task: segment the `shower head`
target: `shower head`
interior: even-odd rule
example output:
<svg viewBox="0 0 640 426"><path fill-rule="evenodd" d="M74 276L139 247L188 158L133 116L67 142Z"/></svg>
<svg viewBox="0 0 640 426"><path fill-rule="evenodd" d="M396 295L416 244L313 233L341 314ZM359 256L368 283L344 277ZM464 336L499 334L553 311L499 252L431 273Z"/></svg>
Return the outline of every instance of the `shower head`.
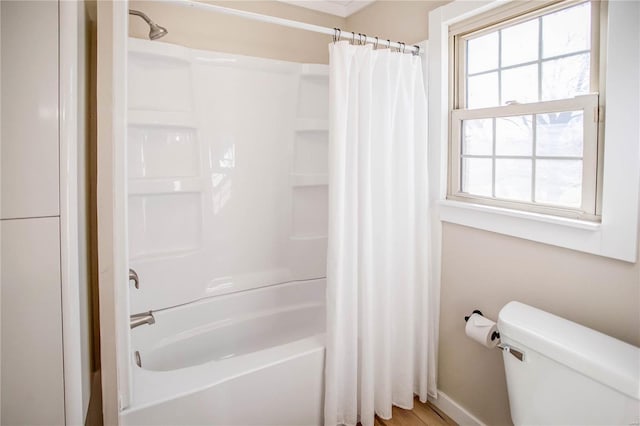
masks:
<svg viewBox="0 0 640 426"><path fill-rule="evenodd" d="M150 27L149 36L149 40L155 40L160 38L167 34L168 30L152 21L146 14L137 10L129 9L129 14L141 17Z"/></svg>
<svg viewBox="0 0 640 426"><path fill-rule="evenodd" d="M149 37L151 40L155 40L160 38L167 34L168 30L167 29L152 22L151 24L150 22L150 28Z"/></svg>

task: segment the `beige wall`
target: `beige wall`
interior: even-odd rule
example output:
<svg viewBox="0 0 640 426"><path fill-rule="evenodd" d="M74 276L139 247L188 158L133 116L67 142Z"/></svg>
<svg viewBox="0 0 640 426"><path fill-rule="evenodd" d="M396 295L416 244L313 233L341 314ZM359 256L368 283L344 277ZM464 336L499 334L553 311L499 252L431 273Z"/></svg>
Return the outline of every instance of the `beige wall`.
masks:
<svg viewBox="0 0 640 426"><path fill-rule="evenodd" d="M444 224L443 235L439 370L439 388L485 422L492 425L509 424L510 420L502 359L498 351L484 348L465 337L463 317L477 307L487 316L495 319L501 307L511 300L517 300L566 318L633 344L640 345L640 270L638 263L632 264L451 224Z"/></svg>
<svg viewBox="0 0 640 426"><path fill-rule="evenodd" d="M159 1L131 0L130 8L142 11L158 24L167 28L170 33L160 40L198 49L210 50L307 63L328 63L328 44L331 40L331 36L258 22L241 18L166 4ZM217 1L209 3L325 26L344 28L346 24L346 19L275 1ZM147 38L149 28L141 18L130 16L130 36Z"/></svg>
<svg viewBox="0 0 640 426"><path fill-rule="evenodd" d="M450 1L422 0L407 1L403 0L395 0L393 1L378 1L350 16L347 21L347 30L363 33L372 36L378 36L381 40L386 39L393 41L401 41L411 45L428 39L428 13Z"/></svg>

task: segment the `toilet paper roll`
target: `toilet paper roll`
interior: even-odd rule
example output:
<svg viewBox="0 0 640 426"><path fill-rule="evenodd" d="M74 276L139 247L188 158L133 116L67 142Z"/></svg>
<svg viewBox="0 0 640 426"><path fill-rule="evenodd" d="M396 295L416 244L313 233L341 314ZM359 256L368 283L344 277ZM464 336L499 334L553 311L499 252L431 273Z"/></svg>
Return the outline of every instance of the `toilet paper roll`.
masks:
<svg viewBox="0 0 640 426"><path fill-rule="evenodd" d="M488 348L493 348L497 345L499 340L498 338L491 340L492 334L497 331L497 326L495 322L481 315L474 313L469 318L465 327L465 332L467 336L479 343Z"/></svg>

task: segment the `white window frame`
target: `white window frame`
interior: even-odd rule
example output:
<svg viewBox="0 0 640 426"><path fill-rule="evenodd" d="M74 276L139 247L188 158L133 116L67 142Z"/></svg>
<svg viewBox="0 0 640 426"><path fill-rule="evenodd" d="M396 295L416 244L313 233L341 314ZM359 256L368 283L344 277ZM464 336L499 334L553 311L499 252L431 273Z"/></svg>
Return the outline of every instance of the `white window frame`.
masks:
<svg viewBox="0 0 640 426"><path fill-rule="evenodd" d="M540 101L522 104L509 104L502 106L474 109L466 109L466 50L467 40L506 28L585 2L585 0L568 0L558 2L553 0L544 2L508 4L479 18L475 17L451 27L449 33L449 48L451 57L452 71L449 83L451 96L450 139L448 189L448 199L586 220L599 220L597 203L598 139L599 77L601 73L601 59L599 53L600 35L599 28L600 4L594 0L586 0L591 2L590 85L588 95L581 95L573 98L550 101ZM482 196L464 192L461 184L462 172L462 134L461 130L463 120L542 114L562 111L583 111L583 150L581 158L582 164L582 182L581 205L575 209L543 204L535 201L516 201L501 199L494 196ZM534 150L530 156L520 157L530 159L534 164L537 158ZM535 185L535 166L532 166L532 186ZM495 155L485 156L493 160L493 169L495 174ZM537 62L540 70L542 58L538 58ZM532 197L536 196L532 187ZM492 187L495 191L495 180Z"/></svg>
<svg viewBox="0 0 640 426"><path fill-rule="evenodd" d="M598 107L598 95L593 94L580 96L570 99L495 107L470 110L456 109L451 112L450 166L448 199L453 200L466 201L528 211L587 220L599 219L596 214L597 164L598 141L597 143L598 125L597 113ZM484 197L463 192L461 184L461 129L463 120L542 114L563 111L583 111L583 117L582 196L580 209L571 209L545 205L540 203L510 201L492 197ZM535 161L536 157L533 153L531 157ZM490 157L495 160L495 156Z"/></svg>
<svg viewBox="0 0 640 426"><path fill-rule="evenodd" d="M449 168L449 112L453 98L448 83L452 71L449 31L452 25L505 5L504 1L473 1L457 0L431 12L429 18L428 86L429 90L429 147L430 199L434 208L433 216L436 233L442 222L449 222L575 250L631 262L637 262L640 190L640 84L637 77L640 73L640 37L637 30L640 23L640 3L611 0L601 15L601 27L607 34L606 41L599 47L606 52L606 71L601 99L606 98L604 141L599 153L603 158L601 169L601 223L539 213L447 199Z"/></svg>

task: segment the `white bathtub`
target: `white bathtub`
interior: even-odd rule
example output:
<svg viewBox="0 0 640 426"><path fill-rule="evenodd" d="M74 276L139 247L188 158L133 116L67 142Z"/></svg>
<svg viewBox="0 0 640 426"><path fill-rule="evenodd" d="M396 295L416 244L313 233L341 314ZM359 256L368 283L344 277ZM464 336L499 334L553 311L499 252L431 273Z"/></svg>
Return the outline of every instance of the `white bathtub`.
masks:
<svg viewBox="0 0 640 426"><path fill-rule="evenodd" d="M278 285L217 297L154 313L156 324L144 325L132 330L132 349L140 352L141 367L137 367L132 353L133 379L133 403L121 414L121 423L127 425L262 425L318 425L322 423L325 310L325 280L312 280Z"/></svg>

